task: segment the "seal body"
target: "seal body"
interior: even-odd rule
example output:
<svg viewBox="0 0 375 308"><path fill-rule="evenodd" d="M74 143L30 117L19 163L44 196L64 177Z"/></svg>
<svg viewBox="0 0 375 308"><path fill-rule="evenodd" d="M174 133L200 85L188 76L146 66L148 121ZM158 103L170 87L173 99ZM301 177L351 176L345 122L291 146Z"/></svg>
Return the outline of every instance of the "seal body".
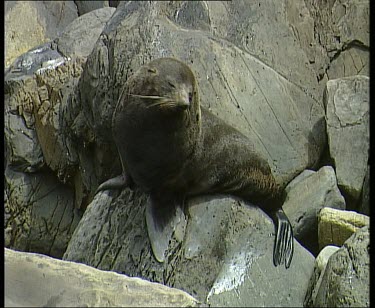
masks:
<svg viewBox="0 0 375 308"><path fill-rule="evenodd" d="M293 253L293 237L291 225L282 209L283 197L283 189L277 185L267 161L256 152L251 141L243 134L200 106L196 79L189 67L180 61L170 58L159 58L140 68L126 83L115 110L112 123L113 135L123 167L123 175L105 182L97 190L118 188L133 183L150 195L151 205L147 222L150 234L154 232L163 232L165 226L173 217L175 208L183 205L185 198L205 194L229 194L243 199L257 205L269 215L275 223L276 233L274 249L274 265L284 264L289 267ZM162 252L158 252L158 261L163 260ZM159 251L165 249L166 243L159 247ZM158 249L155 243L153 246L154 254Z"/></svg>

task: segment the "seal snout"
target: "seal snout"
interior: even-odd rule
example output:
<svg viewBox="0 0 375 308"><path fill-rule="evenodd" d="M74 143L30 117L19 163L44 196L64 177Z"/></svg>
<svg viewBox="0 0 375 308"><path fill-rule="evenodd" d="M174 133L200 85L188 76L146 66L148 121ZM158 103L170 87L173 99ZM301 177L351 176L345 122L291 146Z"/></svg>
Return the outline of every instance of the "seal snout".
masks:
<svg viewBox="0 0 375 308"><path fill-rule="evenodd" d="M182 87L182 88L175 92L174 96L174 100L176 104L176 107L183 109L187 109L190 106L191 102L191 95L186 87Z"/></svg>

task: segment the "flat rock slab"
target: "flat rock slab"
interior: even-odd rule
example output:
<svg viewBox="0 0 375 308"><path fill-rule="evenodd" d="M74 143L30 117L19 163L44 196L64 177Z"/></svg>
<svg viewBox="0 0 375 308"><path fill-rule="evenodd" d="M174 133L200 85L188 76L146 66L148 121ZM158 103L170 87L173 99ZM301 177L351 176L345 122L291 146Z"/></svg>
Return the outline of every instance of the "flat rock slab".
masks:
<svg viewBox="0 0 375 308"><path fill-rule="evenodd" d="M132 278L112 272L103 271L81 264L56 259L39 254L19 252L5 249L5 307L29 307L36 306L65 307L69 306L84 307L119 307L123 306L156 307L196 306L197 302L193 297L183 291L167 287L161 284L153 283L137 278Z"/></svg>

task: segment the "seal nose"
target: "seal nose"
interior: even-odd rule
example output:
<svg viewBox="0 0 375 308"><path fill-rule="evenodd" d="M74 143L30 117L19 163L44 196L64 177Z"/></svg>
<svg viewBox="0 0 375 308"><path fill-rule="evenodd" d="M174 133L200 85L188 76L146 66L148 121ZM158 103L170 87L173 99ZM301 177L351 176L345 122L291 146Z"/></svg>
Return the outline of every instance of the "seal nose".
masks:
<svg viewBox="0 0 375 308"><path fill-rule="evenodd" d="M189 107L190 105L189 93L188 92L186 89L182 88L176 94L176 100L177 106L183 109L185 109Z"/></svg>
<svg viewBox="0 0 375 308"><path fill-rule="evenodd" d="M176 101L179 107L184 108L184 109L190 106L190 98L189 91L184 87L177 92L177 99Z"/></svg>

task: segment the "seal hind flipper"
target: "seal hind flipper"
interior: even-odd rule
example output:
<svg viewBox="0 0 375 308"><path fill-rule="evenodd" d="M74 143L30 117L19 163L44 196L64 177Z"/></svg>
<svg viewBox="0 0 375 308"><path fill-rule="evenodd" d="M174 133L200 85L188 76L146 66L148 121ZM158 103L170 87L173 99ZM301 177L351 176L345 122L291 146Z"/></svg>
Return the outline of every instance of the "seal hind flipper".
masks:
<svg viewBox="0 0 375 308"><path fill-rule="evenodd" d="M292 227L286 215L282 209L277 209L271 216L275 223L276 230L276 234L274 243L273 258L274 265L277 266L283 263L285 264L285 268L289 268L293 256L294 248L294 243L293 232Z"/></svg>
<svg viewBox="0 0 375 308"><path fill-rule="evenodd" d="M124 174L122 174L118 176L110 179L104 182L100 185L99 186L95 192L96 195L99 191L102 191L112 189L118 189L130 186L131 182L130 178Z"/></svg>
<svg viewBox="0 0 375 308"><path fill-rule="evenodd" d="M146 221L147 229L152 250L155 257L158 262L164 262L165 258L165 253L168 248L170 240L172 239L173 234L177 228L178 224L185 219L183 211L181 207L182 203L177 205L175 200L167 199L162 199L151 196L148 200L146 206Z"/></svg>

